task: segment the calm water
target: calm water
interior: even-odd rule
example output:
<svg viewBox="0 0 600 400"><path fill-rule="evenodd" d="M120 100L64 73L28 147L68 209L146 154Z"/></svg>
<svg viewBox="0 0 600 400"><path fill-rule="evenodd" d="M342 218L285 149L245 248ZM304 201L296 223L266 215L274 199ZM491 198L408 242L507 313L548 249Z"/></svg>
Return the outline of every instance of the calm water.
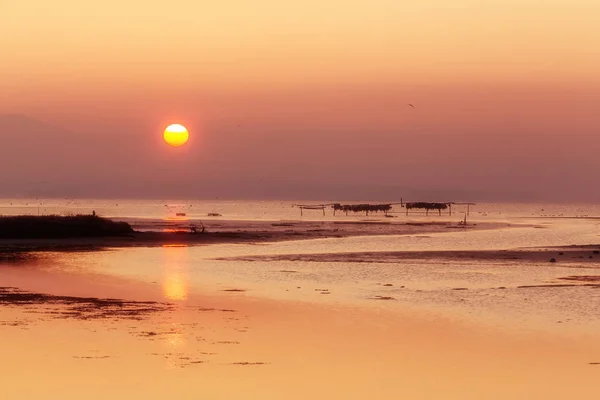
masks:
<svg viewBox="0 0 600 400"><path fill-rule="evenodd" d="M505 318L508 311L512 320L530 321L541 319L553 324L558 314L596 327L600 313L598 298L600 291L572 288L522 292L517 286L557 282L558 278L575 274L588 275L600 268L600 264L594 261L581 265L562 266L539 262L511 260L449 260L431 259L391 262L368 262L353 260L342 262L258 260L254 261L222 260L217 258L245 256L364 252L463 250L498 250L528 247L596 244L600 241L600 205L518 204L479 204L472 208L469 218L472 223L501 221L520 226L493 230L465 231L397 236L367 236L272 243L256 245L242 244L226 244L205 246L121 249L94 253L58 254L44 267L68 272L107 274L159 285L164 299L184 302L195 293L217 292L229 289L240 289L242 295L309 301L354 303L386 308L404 305L451 308L479 316ZM365 216L333 217L329 209L324 217L320 211L309 211L301 218L294 202L176 201L88 200L8 200L0 201L1 214L38 214L53 214L88 213L94 210L101 215L130 221L137 229L159 229L175 220L175 214L185 212L184 220L202 219L208 226L219 221L338 220L365 220ZM456 215L428 216L412 212L407 218L398 207L397 219L374 215L367 218L394 221L457 221L464 215L465 207L455 207ZM372 302L378 296L394 297L395 302ZM223 217L207 217L207 213L220 213ZM493 289L501 286L509 288L501 293ZM318 289L329 289L325 295ZM469 291L453 291L467 287Z"/></svg>
<svg viewBox="0 0 600 400"><path fill-rule="evenodd" d="M329 203L333 201L314 202L302 201L245 201L223 200L127 200L44 199L0 199L0 215L9 215L26 214L33 215L90 213L94 210L99 214L107 217L157 220L175 218L177 213L185 213L188 218L208 220L214 219L245 220L287 220L291 219L320 220L330 220L334 218L329 208L324 217L321 210L305 210L302 218L298 208L293 207L294 204L308 204ZM524 204L510 203L497 204L483 203L472 207L470 216L477 219L488 220L505 220L513 218L546 217L600 217L600 205L586 204L542 204L528 203ZM454 205L455 217L464 215L467 206ZM393 210L399 218L405 218L404 209L396 205ZM411 212L409 218L425 218L424 213ZM365 218L358 214L350 217L338 216L337 219L350 218ZM208 213L219 213L223 217L208 217ZM442 217L447 217L447 213L442 213ZM377 214L369 216L377 219ZM433 212L429 217L436 217ZM346 203L337 199L336 202Z"/></svg>

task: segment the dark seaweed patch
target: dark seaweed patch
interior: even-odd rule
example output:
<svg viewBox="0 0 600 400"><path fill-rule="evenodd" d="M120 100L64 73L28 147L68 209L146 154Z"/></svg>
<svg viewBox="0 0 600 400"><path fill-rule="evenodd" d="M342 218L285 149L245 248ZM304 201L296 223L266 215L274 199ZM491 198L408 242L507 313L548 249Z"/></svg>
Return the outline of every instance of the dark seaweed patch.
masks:
<svg viewBox="0 0 600 400"><path fill-rule="evenodd" d="M0 306L18 306L22 307L37 306L46 306L26 311L32 313L49 315L55 318L66 319L70 318L83 320L102 319L127 319L138 320L157 312L168 311L172 309L171 304L148 301L128 301L120 299L104 299L89 297L61 296L24 291L14 288L0 287Z"/></svg>

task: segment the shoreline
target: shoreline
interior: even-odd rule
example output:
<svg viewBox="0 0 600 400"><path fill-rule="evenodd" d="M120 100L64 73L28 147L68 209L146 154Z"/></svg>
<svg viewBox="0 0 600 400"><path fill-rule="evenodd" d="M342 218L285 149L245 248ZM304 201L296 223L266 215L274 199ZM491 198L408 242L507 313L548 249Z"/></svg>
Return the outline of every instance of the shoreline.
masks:
<svg viewBox="0 0 600 400"><path fill-rule="evenodd" d="M127 236L93 237L16 239L0 238L0 254L16 252L65 250L90 250L108 248L137 247L152 247L177 244L188 245L232 244L244 243L253 244L300 240L339 238L362 236L383 236L425 234L455 231L472 231L501 229L515 227L532 227L532 225L520 225L498 222L485 222L464 226L449 222L411 222L399 223L380 221L345 221L323 222L305 221L283 222L263 222L255 221L238 225L235 221L224 221L219 226L206 225L208 232L196 233L177 231L156 232L152 231L135 231Z"/></svg>

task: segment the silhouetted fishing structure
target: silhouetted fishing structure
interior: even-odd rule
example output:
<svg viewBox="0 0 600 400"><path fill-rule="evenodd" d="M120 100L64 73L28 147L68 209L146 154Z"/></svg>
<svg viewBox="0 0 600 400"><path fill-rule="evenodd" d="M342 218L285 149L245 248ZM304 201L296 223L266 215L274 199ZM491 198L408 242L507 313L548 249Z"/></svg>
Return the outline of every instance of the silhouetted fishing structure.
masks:
<svg viewBox="0 0 600 400"><path fill-rule="evenodd" d="M429 216L429 211L437 211L440 216L443 210L448 210L450 216L452 213L452 205L467 205L467 210L466 215L470 214L470 207L476 203L456 202L403 202L401 198L401 202L397 203L370 204L366 203L362 204L344 204L338 203L316 204L295 204L292 206L300 208L302 217L305 210L321 210L324 217L326 214L325 209L332 207L334 217L338 211L343 212L346 216L350 213L363 213L367 216L371 213L377 213L382 212L387 216L391 213L394 205L398 205L405 208L407 217L410 210L425 210L425 214Z"/></svg>
<svg viewBox="0 0 600 400"><path fill-rule="evenodd" d="M407 217L410 210L420 209L421 210L425 210L427 216L430 210L438 211L438 215L441 215L442 210L448 210L448 215L452 215L452 205L467 205L467 210L466 215L469 215L470 211L470 206L475 205L475 203L459 202L446 202L442 203L436 202L408 202L405 204L406 212Z"/></svg>
<svg viewBox="0 0 600 400"><path fill-rule="evenodd" d="M361 212L365 212L367 216L371 213L376 213L383 212L387 215L388 212L392 210L392 203L388 204L363 204L343 205L339 203L333 203L334 217L337 211L343 211L347 216L349 212L357 213Z"/></svg>
<svg viewBox="0 0 600 400"><path fill-rule="evenodd" d="M427 216L430 210L437 210L441 216L441 211L444 210L449 209L449 203L440 203L418 202L409 202L405 204L406 212L408 216L409 210L418 209L422 209L426 210L426 214Z"/></svg>

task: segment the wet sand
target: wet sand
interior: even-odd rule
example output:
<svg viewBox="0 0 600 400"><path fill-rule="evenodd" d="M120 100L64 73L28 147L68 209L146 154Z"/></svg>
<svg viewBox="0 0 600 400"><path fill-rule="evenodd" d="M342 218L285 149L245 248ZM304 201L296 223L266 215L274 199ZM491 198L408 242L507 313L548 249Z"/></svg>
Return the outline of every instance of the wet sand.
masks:
<svg viewBox="0 0 600 400"><path fill-rule="evenodd" d="M277 399L336 398L351 399L380 398L465 399L593 398L600 393L597 383L599 371L595 363L600 362L600 346L594 337L571 337L539 332L529 334L492 330L435 313L365 309L341 304L335 306L293 301L277 301L241 294L194 295L185 301L170 303L137 315L102 313L93 319L60 312L73 306L98 301L103 293L120 294L134 307L155 303L160 297L151 286L108 278L101 282L60 274L49 274L46 280L30 285L40 290L29 294L4 288L12 297L0 301L0 351L2 355L3 398L146 398ZM79 283L80 292L93 293L95 300L49 296L39 292L60 280L62 291L68 292L64 284ZM25 285L26 279L14 280Z"/></svg>

